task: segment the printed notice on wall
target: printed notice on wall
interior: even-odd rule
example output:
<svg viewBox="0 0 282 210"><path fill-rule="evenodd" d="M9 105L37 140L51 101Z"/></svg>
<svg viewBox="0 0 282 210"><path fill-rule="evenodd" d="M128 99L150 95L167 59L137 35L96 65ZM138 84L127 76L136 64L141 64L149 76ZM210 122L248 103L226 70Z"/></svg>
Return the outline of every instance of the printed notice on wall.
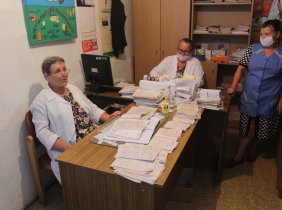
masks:
<svg viewBox="0 0 282 210"><path fill-rule="evenodd" d="M108 55L109 56L113 55L112 42L111 27L110 23L111 13L111 1L109 0L99 0L99 27L101 36L102 46L102 50L104 55Z"/></svg>
<svg viewBox="0 0 282 210"><path fill-rule="evenodd" d="M83 8L79 8L78 12L79 24L79 30L81 34L81 38L82 50L83 53L90 52L98 49L97 36L96 26L95 11L95 7L91 7L85 8L87 7Z"/></svg>
<svg viewBox="0 0 282 210"><path fill-rule="evenodd" d="M74 3L74 0L23 0L23 6L26 28L27 32L28 40L30 44L35 44L44 43L62 40L72 39L77 37L76 15Z"/></svg>

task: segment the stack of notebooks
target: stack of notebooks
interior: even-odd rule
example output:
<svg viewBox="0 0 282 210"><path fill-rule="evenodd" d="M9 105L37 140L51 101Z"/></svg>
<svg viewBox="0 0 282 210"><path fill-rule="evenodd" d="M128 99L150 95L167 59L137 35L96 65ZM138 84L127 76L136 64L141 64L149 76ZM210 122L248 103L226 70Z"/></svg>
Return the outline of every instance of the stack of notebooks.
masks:
<svg viewBox="0 0 282 210"><path fill-rule="evenodd" d="M137 89L134 93L133 95L135 103L138 105L151 106L159 107L162 101L163 96L163 92L161 91L153 91Z"/></svg>
<svg viewBox="0 0 282 210"><path fill-rule="evenodd" d="M206 109L217 110L223 109L223 102L221 98L220 91L221 90L211 89L200 89L197 96L196 100L199 106Z"/></svg>

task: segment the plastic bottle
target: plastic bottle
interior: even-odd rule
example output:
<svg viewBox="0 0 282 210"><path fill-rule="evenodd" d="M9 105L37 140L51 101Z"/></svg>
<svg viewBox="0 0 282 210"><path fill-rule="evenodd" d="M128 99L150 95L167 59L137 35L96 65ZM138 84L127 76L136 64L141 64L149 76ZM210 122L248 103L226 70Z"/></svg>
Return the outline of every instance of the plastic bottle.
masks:
<svg viewBox="0 0 282 210"><path fill-rule="evenodd" d="M162 106L162 113L163 113L165 114L169 112L169 102L167 97L164 97L164 98Z"/></svg>

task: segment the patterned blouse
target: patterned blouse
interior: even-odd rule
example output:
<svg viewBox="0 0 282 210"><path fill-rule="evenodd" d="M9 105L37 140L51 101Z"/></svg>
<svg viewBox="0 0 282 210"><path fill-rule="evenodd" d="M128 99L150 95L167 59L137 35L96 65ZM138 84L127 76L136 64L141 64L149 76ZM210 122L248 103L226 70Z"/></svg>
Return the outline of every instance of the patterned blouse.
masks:
<svg viewBox="0 0 282 210"><path fill-rule="evenodd" d="M244 65L242 66L248 67L249 60L251 56L252 52L252 46L253 45L249 46L241 59L240 58L239 64Z"/></svg>
<svg viewBox="0 0 282 210"><path fill-rule="evenodd" d="M76 141L78 141L91 132L96 128L96 125L90 119L85 111L73 97L72 93L70 92L66 95L62 97L67 101L71 103L75 125L76 139Z"/></svg>

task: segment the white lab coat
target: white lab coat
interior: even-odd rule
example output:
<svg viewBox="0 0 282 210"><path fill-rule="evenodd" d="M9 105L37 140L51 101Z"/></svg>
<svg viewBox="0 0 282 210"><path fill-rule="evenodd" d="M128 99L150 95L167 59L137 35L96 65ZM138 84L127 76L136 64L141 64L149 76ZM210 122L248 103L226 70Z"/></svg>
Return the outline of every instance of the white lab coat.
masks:
<svg viewBox="0 0 282 210"><path fill-rule="evenodd" d="M161 61L159 65L153 68L150 73L150 76L155 77L159 77L165 74L169 75L169 80L176 79L177 65L178 60L177 59L177 55L173 55L165 58ZM198 87L203 85L204 84L203 79L203 75L204 75L202 67L200 62L197 58L193 57L191 57L187 60L185 69L183 75L193 75L195 78L197 88Z"/></svg>
<svg viewBox="0 0 282 210"><path fill-rule="evenodd" d="M67 101L57 94L48 86L44 89L36 96L31 105L31 111L33 116L32 120L35 126L36 134L38 138L46 148L49 155L51 159L51 166L54 173L57 179L61 182L58 164L55 158L61 154L61 152L52 149L53 146L58 137L62 138L72 144L76 143L76 137L75 126L71 104ZM99 108L88 99L86 97L78 88L72 85L67 85L68 90L72 93L74 98L80 105L85 111L92 121L92 122L97 123L104 111Z"/></svg>

